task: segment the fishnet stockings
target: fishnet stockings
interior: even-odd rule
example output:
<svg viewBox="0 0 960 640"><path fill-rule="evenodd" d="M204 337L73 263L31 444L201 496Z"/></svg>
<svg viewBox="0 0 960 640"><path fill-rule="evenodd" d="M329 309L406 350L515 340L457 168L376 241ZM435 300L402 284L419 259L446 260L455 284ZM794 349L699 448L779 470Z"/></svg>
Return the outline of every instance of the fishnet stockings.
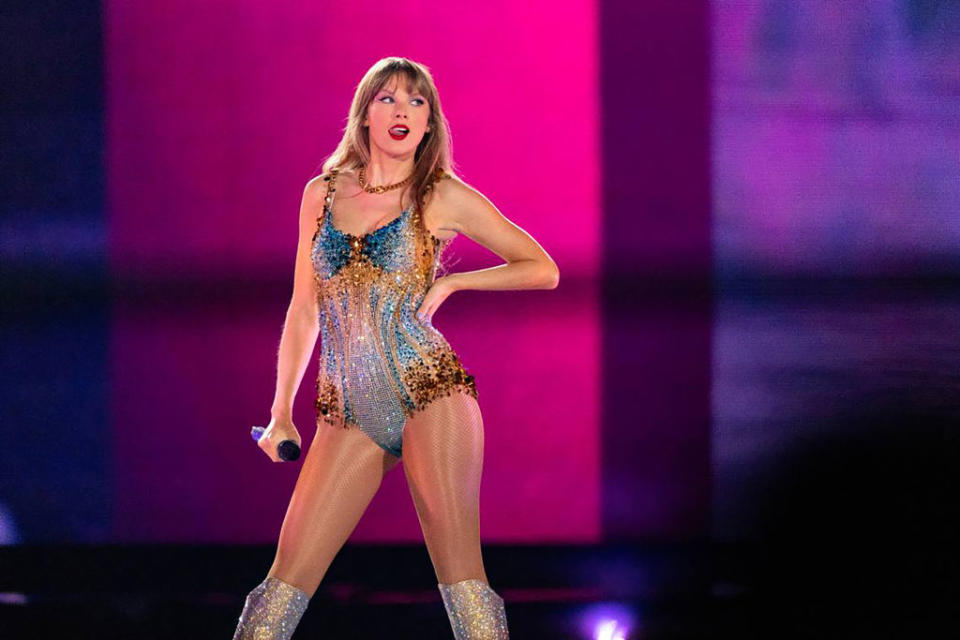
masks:
<svg viewBox="0 0 960 640"><path fill-rule="evenodd" d="M278 578L301 589L312 597L335 556L349 537L380 485L383 477L399 460L381 448L357 428L342 429L321 424L310 445L289 504L281 530L276 555L268 576Z"/></svg>
<svg viewBox="0 0 960 640"><path fill-rule="evenodd" d="M482 559L479 530L479 493L483 453L483 430L481 413L476 399L464 393L455 392L434 400L407 421L403 434L403 466L438 582L450 584L470 577L487 581ZM310 445L282 526L276 556L267 577L275 577L301 589L312 597L335 556L349 537L380 485L383 477L400 460L381 448L357 428L329 428L321 425Z"/></svg>
<svg viewBox="0 0 960 640"><path fill-rule="evenodd" d="M434 400L408 420L403 439L403 466L438 582L449 584L469 578L487 580L482 560L479 525L479 496L483 456L484 436L481 413L476 399L464 393L455 392Z"/></svg>

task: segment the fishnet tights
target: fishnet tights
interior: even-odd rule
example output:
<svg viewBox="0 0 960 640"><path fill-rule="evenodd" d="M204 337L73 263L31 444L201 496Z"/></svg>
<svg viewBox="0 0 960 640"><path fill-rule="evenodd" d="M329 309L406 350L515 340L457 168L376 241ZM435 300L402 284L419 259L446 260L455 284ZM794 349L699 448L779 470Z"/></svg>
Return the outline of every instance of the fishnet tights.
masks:
<svg viewBox="0 0 960 640"><path fill-rule="evenodd" d="M487 581L482 560L479 525L479 496L483 455L484 435L480 410L474 397L461 393L453 393L435 400L408 420L404 433L403 463L407 480L438 582L449 584L469 578L478 578Z"/></svg>
<svg viewBox="0 0 960 640"><path fill-rule="evenodd" d="M403 437L403 465L408 483L438 582L449 584L469 578L487 580L482 561L479 531L479 493L483 453L483 430L481 413L475 399L467 394L455 392L436 399L406 421ZM301 589L312 597L335 556L347 540L378 489L384 476L400 459L386 452L357 428L342 429L320 426L308 450L284 519L274 562L268 574Z"/></svg>

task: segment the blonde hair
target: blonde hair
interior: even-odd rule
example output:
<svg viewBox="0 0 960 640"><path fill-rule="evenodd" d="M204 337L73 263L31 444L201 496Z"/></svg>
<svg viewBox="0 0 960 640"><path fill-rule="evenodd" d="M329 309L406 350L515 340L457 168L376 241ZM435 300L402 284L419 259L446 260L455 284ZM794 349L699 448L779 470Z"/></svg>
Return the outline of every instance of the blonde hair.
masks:
<svg viewBox="0 0 960 640"><path fill-rule="evenodd" d="M429 128L415 151L413 176L410 187L415 209L421 213L433 184L447 173L452 175L452 144L449 125L443 113L435 83L429 70L426 66L404 57L393 56L379 59L365 74L359 83L354 94L343 136L335 150L322 164L322 172L327 173L334 169L356 170L367 165L370 159L369 129L363 126L368 107L376 95L395 76L407 81L408 87L424 96L430 107ZM429 234L422 215L416 215L418 234L425 239Z"/></svg>

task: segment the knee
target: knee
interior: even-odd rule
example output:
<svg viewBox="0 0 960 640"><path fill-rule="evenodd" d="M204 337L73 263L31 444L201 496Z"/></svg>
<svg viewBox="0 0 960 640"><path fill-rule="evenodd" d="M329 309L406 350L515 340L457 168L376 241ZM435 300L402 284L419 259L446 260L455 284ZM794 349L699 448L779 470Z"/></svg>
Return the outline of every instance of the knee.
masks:
<svg viewBox="0 0 960 640"><path fill-rule="evenodd" d="M438 499L433 501L427 499L419 511L419 515L424 533L429 532L435 536L440 536L451 539L471 539L477 536L479 531L479 502L464 499L455 501Z"/></svg>

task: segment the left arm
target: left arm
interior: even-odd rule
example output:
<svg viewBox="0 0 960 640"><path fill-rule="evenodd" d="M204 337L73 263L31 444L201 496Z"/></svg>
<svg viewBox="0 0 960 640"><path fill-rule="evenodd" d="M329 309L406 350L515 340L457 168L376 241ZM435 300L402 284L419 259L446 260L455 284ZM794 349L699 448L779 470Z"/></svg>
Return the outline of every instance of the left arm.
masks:
<svg viewBox="0 0 960 640"><path fill-rule="evenodd" d="M449 228L465 235L505 260L505 264L478 270L449 274L435 281L431 290L421 306L420 312L430 317L442 301L454 291L468 290L555 289L559 281L559 271L555 262L537 242L525 231L508 219L481 193L452 175L452 179L440 180L434 190L435 205L439 218L445 220L444 228Z"/></svg>

